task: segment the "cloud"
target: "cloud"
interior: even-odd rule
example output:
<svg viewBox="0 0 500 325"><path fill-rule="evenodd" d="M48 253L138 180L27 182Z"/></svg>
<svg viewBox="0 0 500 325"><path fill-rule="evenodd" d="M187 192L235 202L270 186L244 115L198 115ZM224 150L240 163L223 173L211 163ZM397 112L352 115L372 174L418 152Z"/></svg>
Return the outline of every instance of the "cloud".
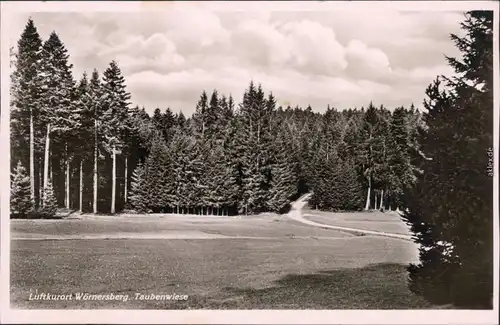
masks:
<svg viewBox="0 0 500 325"><path fill-rule="evenodd" d="M360 78L365 78L369 77L374 78L378 77L383 78L392 72L392 70L388 56L381 50L377 48L371 48L362 42L356 39L349 41L349 43L346 50L348 58L350 75Z"/></svg>
<svg viewBox="0 0 500 325"><path fill-rule="evenodd" d="M326 72L332 73L343 70L347 66L347 62L345 58L345 49L337 40L334 31L330 28L324 26L316 22L308 20L304 20L297 22L290 22L283 25L282 30L287 33L291 45L293 64L299 67L309 69L314 73L322 73Z"/></svg>
<svg viewBox="0 0 500 325"><path fill-rule="evenodd" d="M272 91L280 102L304 106L311 105L315 111L323 111L329 103L339 108L367 105L371 101L391 107L415 103L418 107L424 98L426 86L439 74L452 74L443 54L454 56L459 54L449 37L449 33L460 33L459 23L464 15L456 12L404 12L386 9L380 10L332 10L334 4L313 2L297 11L281 4L247 2L235 4L211 2L174 2L167 7L166 11L142 13L111 13L99 12L77 13L42 13L22 14L13 19L11 41L17 41L30 14L33 18L43 38L47 39L52 30L56 31L68 49L76 77L97 67L102 73L111 60L116 60L124 73L133 102L151 111L158 107L170 107L175 111L182 110L188 114L192 113L201 91L217 89L226 94L232 93L238 103L250 80L262 83L265 91Z"/></svg>

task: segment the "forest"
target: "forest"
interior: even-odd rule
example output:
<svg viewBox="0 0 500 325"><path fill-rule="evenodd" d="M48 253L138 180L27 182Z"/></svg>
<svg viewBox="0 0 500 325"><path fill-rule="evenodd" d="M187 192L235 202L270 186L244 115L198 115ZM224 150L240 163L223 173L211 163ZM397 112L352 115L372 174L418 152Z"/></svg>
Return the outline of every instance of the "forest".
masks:
<svg viewBox="0 0 500 325"><path fill-rule="evenodd" d="M28 187L34 212L43 208L46 193L59 208L98 213L116 213L130 208L138 212L156 212L230 215L286 211L289 203L305 192L313 192L311 204L315 209L328 210L396 209L401 206L401 194L415 182L413 156L418 154L417 129L423 125L421 115L414 105L392 109L368 103L366 108L316 108L325 113L318 113L311 107L278 107L272 93L251 81L239 104L231 95L222 94L215 90L202 92L192 116L166 109L156 108L150 117L145 109L131 104L125 81L117 62L112 61L102 74L96 70L74 79L68 51L55 32L43 43L33 22L29 20L16 48L12 50L11 127L11 167L29 178L24 187Z"/></svg>

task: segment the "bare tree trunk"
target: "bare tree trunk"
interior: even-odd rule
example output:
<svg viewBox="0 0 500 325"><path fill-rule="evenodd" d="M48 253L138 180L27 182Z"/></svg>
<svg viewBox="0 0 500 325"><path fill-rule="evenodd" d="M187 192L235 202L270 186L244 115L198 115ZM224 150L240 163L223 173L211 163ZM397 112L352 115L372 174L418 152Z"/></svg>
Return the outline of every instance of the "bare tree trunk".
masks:
<svg viewBox="0 0 500 325"><path fill-rule="evenodd" d="M39 186L39 197L38 204L39 208L42 204L43 196L43 176L42 161L39 161L38 168Z"/></svg>
<svg viewBox="0 0 500 325"><path fill-rule="evenodd" d="M116 149L115 145L113 145L112 152L112 162L113 160L112 169L112 188L111 207L111 214L113 214L115 213L116 193Z"/></svg>
<svg viewBox="0 0 500 325"><path fill-rule="evenodd" d="M384 200L384 191L382 188L380 196L380 200L379 209L382 209L383 208Z"/></svg>
<svg viewBox="0 0 500 325"><path fill-rule="evenodd" d="M66 175L66 179L65 183L66 187L65 196L65 205L66 209L69 209L70 207L70 163L68 153L68 148L67 143L65 149L66 154L65 169L66 169L65 173Z"/></svg>
<svg viewBox="0 0 500 325"><path fill-rule="evenodd" d="M376 192L375 190L374 197L374 208L376 211L377 207L377 203L378 203L377 201L378 197Z"/></svg>
<svg viewBox="0 0 500 325"><path fill-rule="evenodd" d="M97 120L95 120L95 126L94 135L95 139L94 150L94 157L93 178L93 213L97 215L97 207L98 185L98 156L97 135Z"/></svg>
<svg viewBox="0 0 500 325"><path fill-rule="evenodd" d="M369 185L367 193L365 208L365 210L369 210L370 206L371 187L371 177L370 175L368 179Z"/></svg>
<svg viewBox="0 0 500 325"><path fill-rule="evenodd" d="M124 189L124 202L127 203L128 195L128 158L126 155L125 160L125 177L124 184L125 182Z"/></svg>
<svg viewBox="0 0 500 325"><path fill-rule="evenodd" d="M80 180L79 185L79 210L81 214L83 211L83 159L80 160L79 176Z"/></svg>
<svg viewBox="0 0 500 325"><path fill-rule="evenodd" d="M49 180L51 184L54 184L54 177L53 162L50 158L49 161Z"/></svg>
<svg viewBox="0 0 500 325"><path fill-rule="evenodd" d="M47 188L49 179L49 165L50 137L50 124L47 125L46 141L45 145L44 162L44 176L43 187L44 191ZM42 200L42 201L44 205L43 198Z"/></svg>
<svg viewBox="0 0 500 325"><path fill-rule="evenodd" d="M29 170L30 168L30 193L32 202L35 202L35 188L34 157L34 134L33 115L33 111L31 107L30 109L30 144L30 151L29 155L30 163Z"/></svg>

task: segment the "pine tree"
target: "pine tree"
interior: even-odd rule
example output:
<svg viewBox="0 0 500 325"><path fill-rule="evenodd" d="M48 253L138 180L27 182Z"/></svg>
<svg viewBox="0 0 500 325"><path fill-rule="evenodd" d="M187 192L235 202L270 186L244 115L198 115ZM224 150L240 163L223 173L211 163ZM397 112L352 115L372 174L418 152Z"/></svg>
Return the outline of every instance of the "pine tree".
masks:
<svg viewBox="0 0 500 325"><path fill-rule="evenodd" d="M162 114L160 108L156 108L153 113L152 120L153 126L154 124L155 129L161 132L163 125L163 119Z"/></svg>
<svg viewBox="0 0 500 325"><path fill-rule="evenodd" d="M166 143L170 142L173 135L173 129L176 123L175 118L175 116L171 109L167 107L162 117L162 130L164 138L166 142Z"/></svg>
<svg viewBox="0 0 500 325"><path fill-rule="evenodd" d="M145 164L146 173L143 185L147 195L148 206L154 213L162 212L162 210L165 206L166 196L165 182L170 171L166 154L167 152L165 142L160 132L158 130L154 138L150 153L146 160L146 166Z"/></svg>
<svg viewBox="0 0 500 325"><path fill-rule="evenodd" d="M126 90L125 80L121 73L120 69L115 61L111 61L108 68L105 70L103 80L103 104L104 108L103 117L103 123L105 143L104 143L106 151L111 154L113 164L112 168L111 201L111 213L115 213L116 209L116 192L117 186L116 182L117 160L117 156L123 148L123 141L127 126L128 110L130 95Z"/></svg>
<svg viewBox="0 0 500 325"><path fill-rule="evenodd" d="M208 122L207 119L209 115L208 97L205 91L203 91L202 95L201 95L192 118L193 123L192 125L193 129L193 133L198 137L204 137ZM180 119L180 114L179 117Z"/></svg>
<svg viewBox="0 0 500 325"><path fill-rule="evenodd" d="M93 129L94 125L93 120L93 109L89 92L89 81L86 73L85 72L79 82L76 92L76 99L75 104L76 108L79 128L75 132L79 141L75 141L74 151L79 160L79 164L78 168L79 172L79 193L78 202L79 211L83 213L84 183L84 167L86 162L90 160L91 154L93 150L92 144L93 138Z"/></svg>
<svg viewBox="0 0 500 325"><path fill-rule="evenodd" d="M416 186L405 199L408 211L404 216L420 245L420 264L409 266L411 290L436 303L451 303L460 308L492 308L493 280L493 235L492 231L493 221L492 180L486 169L488 162L487 151L493 144L493 85L492 81L493 39L493 13L488 11L475 11L466 13L466 20L461 24L466 36L451 35L462 55L461 59L448 58L448 62L459 75L455 78L439 78L427 88L428 100L424 103L429 113L423 114L427 129L420 135L421 151L420 167L422 171ZM442 79L447 84L443 88Z"/></svg>
<svg viewBox="0 0 500 325"><path fill-rule="evenodd" d="M140 162L135 169L132 175L131 187L130 198L130 203L132 207L136 212L140 213L144 213L148 211L148 200L147 195L148 197L147 191L145 187L145 170L142 164Z"/></svg>
<svg viewBox="0 0 500 325"><path fill-rule="evenodd" d="M269 175L268 162L270 159L269 148L271 145L271 137L269 129L269 111L264 93L260 85L256 88L252 81L249 87L243 97L243 101L240 106L239 113L242 122L241 126L239 139L243 150L243 155L240 160L242 171L242 178L243 200L240 210L244 210L245 214L252 213L257 213L266 210L266 204L269 185Z"/></svg>
<svg viewBox="0 0 500 325"><path fill-rule="evenodd" d="M57 202L52 185L51 181L47 182L47 186L44 190L43 206L42 207L38 212L41 217L46 219L50 219L54 217L56 215L57 207Z"/></svg>
<svg viewBox="0 0 500 325"><path fill-rule="evenodd" d="M184 129L185 128L187 123L186 118L182 111L178 113L177 118L177 125L182 129Z"/></svg>
<svg viewBox="0 0 500 325"><path fill-rule="evenodd" d="M79 127L77 114L74 109L73 100L75 99L74 82L71 71L72 66L68 61L69 56L65 47L56 33L52 32L49 38L43 45L41 56L41 64L40 73L42 80L41 108L42 110L40 118L44 129L46 129L45 142L44 188L48 181L48 177L49 160L58 160L65 166L63 173L66 177L61 179L65 186L64 199L66 208L69 208L69 187L70 159L72 154L69 150L74 139L73 134ZM54 149L50 150L52 140ZM53 134L54 138L50 138Z"/></svg>
<svg viewBox="0 0 500 325"><path fill-rule="evenodd" d="M177 213L181 213L185 205L187 205L187 194L186 185L187 179L186 172L186 168L188 161L189 140L187 136L180 127L176 131L170 144L169 149L172 159L172 172L173 178L169 184L169 201L173 203L174 211Z"/></svg>
<svg viewBox="0 0 500 325"><path fill-rule="evenodd" d="M34 207L34 203L30 196L30 181L29 176L26 175L26 169L22 165L22 164L19 160L12 176L10 198L10 203L11 217L22 218L26 218L32 211Z"/></svg>
<svg viewBox="0 0 500 325"><path fill-rule="evenodd" d="M391 177L389 181L391 189L391 194L393 195L396 206L402 205L401 197L403 193L412 188L416 180L415 173L415 169L412 163L410 147L411 147L410 132L411 125L409 119L411 112L407 112L402 106L398 108L396 108L392 116L391 127L392 142L389 147L390 153L390 165L392 170Z"/></svg>
<svg viewBox="0 0 500 325"><path fill-rule="evenodd" d="M359 179L357 172L353 167L353 162L351 158L343 161L339 159L334 166L335 176L332 178L337 181L333 184L332 191L337 195L337 199L335 203L332 207L334 210L347 211L357 211L362 210L364 201L363 186Z"/></svg>
<svg viewBox="0 0 500 325"><path fill-rule="evenodd" d="M30 195L33 202L35 201L35 137L36 127L34 125L39 114L39 103L41 84L39 72L41 56L42 41L31 17L27 23L19 41L17 45L17 51L14 63L14 71L12 75L11 94L11 154L12 160L11 168L14 169L16 161L22 160L23 165L28 166L30 185ZM24 161L25 157L29 157L29 161Z"/></svg>
<svg viewBox="0 0 500 325"><path fill-rule="evenodd" d="M294 167L291 160L291 153L284 132L281 131L275 144L276 146L274 156L275 161L270 169L271 173L271 179L269 193L269 199L268 204L271 211L282 213L291 201L291 198L296 194L297 186L296 176L294 172Z"/></svg>

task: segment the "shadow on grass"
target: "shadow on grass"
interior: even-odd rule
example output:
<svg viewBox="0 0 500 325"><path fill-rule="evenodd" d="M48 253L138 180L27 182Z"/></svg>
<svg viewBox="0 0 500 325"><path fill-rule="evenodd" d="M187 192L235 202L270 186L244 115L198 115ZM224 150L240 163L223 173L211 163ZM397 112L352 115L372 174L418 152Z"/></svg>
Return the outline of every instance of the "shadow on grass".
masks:
<svg viewBox="0 0 500 325"><path fill-rule="evenodd" d="M200 308L229 309L408 309L429 308L433 307L423 299L410 292L407 287L407 273L405 265L395 264L379 264L355 269L339 269L309 274L290 274L276 281L273 287L261 289L228 287L223 290L228 298L217 301L205 301L206 305Z"/></svg>

